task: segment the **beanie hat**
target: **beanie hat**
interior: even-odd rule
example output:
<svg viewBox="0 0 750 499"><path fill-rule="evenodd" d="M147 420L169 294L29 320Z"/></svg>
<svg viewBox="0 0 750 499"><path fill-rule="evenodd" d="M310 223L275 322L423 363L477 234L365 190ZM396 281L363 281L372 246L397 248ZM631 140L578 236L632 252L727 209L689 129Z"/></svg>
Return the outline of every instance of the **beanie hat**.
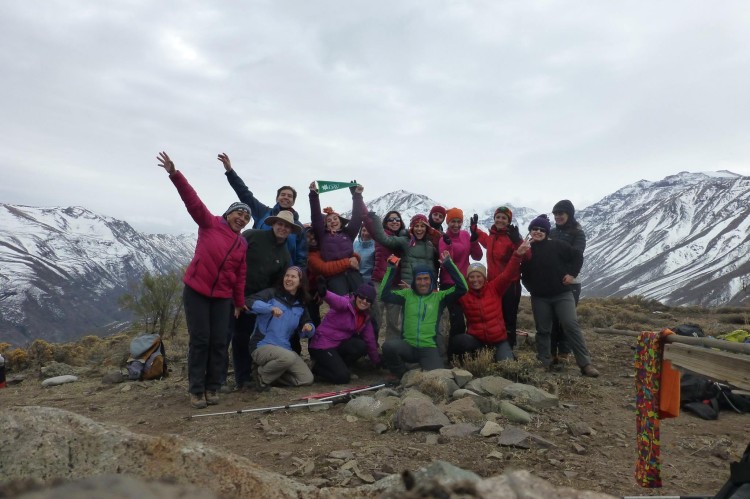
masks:
<svg viewBox="0 0 750 499"><path fill-rule="evenodd" d="M463 221L464 216L463 215L463 211L458 208L454 207L447 210L446 217L447 221L449 221L457 218Z"/></svg>
<svg viewBox="0 0 750 499"><path fill-rule="evenodd" d="M251 215L250 207L246 203L240 202L233 202L227 209L222 216L226 219L227 216L234 211L243 211Z"/></svg>
<svg viewBox="0 0 750 499"><path fill-rule="evenodd" d="M559 212L563 212L568 214L570 218L574 218L575 213L575 209L571 201L566 199L560 201L555 204L552 210L553 213Z"/></svg>
<svg viewBox="0 0 750 499"><path fill-rule="evenodd" d="M466 274L467 278L472 272L478 272L482 274L485 279L486 279L487 275L487 271L486 266L479 262L475 262L470 264L467 270Z"/></svg>
<svg viewBox="0 0 750 499"><path fill-rule="evenodd" d="M513 216L511 209L506 206L499 206L495 211L493 215L493 217L499 213L504 213L508 218L509 224L512 220L512 216Z"/></svg>
<svg viewBox="0 0 750 499"><path fill-rule="evenodd" d="M437 205L432 207L429 213L429 217L430 216L434 213L440 213L444 215L444 217L447 213L445 208L441 206Z"/></svg>
<svg viewBox="0 0 750 499"><path fill-rule="evenodd" d="M338 216L341 224L341 228L343 229L349 221L349 220L343 217L331 207L326 207L323 209L324 221L325 219L326 221L329 216L334 215Z"/></svg>
<svg viewBox="0 0 750 499"><path fill-rule="evenodd" d="M429 226L429 222L426 216L422 214L419 214L415 215L411 218L409 227L412 228L418 223L423 223L427 226Z"/></svg>
<svg viewBox="0 0 750 499"><path fill-rule="evenodd" d="M367 282L360 285L356 290L355 295L364 298L373 303L376 297L376 292L374 287L371 282Z"/></svg>
<svg viewBox="0 0 750 499"><path fill-rule="evenodd" d="M542 229L547 234L549 234L551 227L550 221L546 214L542 214L533 219L530 223L528 227L530 232L532 227L538 227Z"/></svg>

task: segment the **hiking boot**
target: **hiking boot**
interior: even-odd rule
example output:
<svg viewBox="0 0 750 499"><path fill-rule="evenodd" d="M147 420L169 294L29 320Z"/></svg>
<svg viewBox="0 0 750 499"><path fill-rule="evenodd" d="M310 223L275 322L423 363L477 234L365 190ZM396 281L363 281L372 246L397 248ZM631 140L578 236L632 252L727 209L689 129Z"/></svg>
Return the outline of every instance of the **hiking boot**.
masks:
<svg viewBox="0 0 750 499"><path fill-rule="evenodd" d="M583 376L595 378L599 376L600 374L598 370L591 364L589 364L581 368L581 372Z"/></svg>
<svg viewBox="0 0 750 499"><path fill-rule="evenodd" d="M193 408L198 409L202 409L207 407L207 403L204 394L196 394L190 393L190 403Z"/></svg>
<svg viewBox="0 0 750 499"><path fill-rule="evenodd" d="M217 391L207 391L205 394L205 401L207 405L217 405L219 402L219 395Z"/></svg>
<svg viewBox="0 0 750 499"><path fill-rule="evenodd" d="M265 384L261 379L258 369L257 365L254 364L252 370L252 379L254 387L257 392L262 392L266 391L270 389L270 385Z"/></svg>

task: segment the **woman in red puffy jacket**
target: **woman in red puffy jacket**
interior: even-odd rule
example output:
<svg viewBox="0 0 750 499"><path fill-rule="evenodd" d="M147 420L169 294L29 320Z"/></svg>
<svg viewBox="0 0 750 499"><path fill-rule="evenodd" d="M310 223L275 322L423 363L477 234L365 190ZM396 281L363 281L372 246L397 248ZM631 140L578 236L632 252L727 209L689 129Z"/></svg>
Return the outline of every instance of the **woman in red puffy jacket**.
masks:
<svg viewBox="0 0 750 499"><path fill-rule="evenodd" d="M514 358L503 319L502 298L508 287L520 278L520 265L524 255L528 252L531 245L527 242L523 242L512 254L510 259L502 272L492 280L487 281L487 268L479 262L472 263L467 271L468 292L458 300L462 308L467 321L467 332L451 338L451 352L460 357L483 348L494 348L495 360L508 360Z"/></svg>
<svg viewBox="0 0 750 499"><path fill-rule="evenodd" d="M190 215L199 227L195 253L183 277L184 287L183 298L189 336L188 375L190 402L194 408L201 408L218 403L218 393L221 378L226 362L230 313L233 302L235 318L245 308L244 297L247 243L240 233L250 220L250 208L245 203L234 202L221 217L211 214L181 172L177 171L174 164L164 151L158 154L159 166L167 171Z"/></svg>

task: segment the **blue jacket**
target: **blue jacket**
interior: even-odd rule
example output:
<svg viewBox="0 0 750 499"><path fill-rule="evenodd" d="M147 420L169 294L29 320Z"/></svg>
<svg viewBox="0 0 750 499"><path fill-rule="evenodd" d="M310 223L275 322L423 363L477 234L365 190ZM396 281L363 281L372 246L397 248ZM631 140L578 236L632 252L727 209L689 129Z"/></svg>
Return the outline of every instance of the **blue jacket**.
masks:
<svg viewBox="0 0 750 499"><path fill-rule="evenodd" d="M272 226L265 224L265 220L270 216L276 216L282 210L278 203L271 207L267 206L256 199L244 182L233 169L226 172L227 179L241 202L246 203L251 209L251 215L253 219L253 229L270 230ZM292 264L302 267L306 267L307 261L307 251L306 242L304 236L290 233L286 242L291 258ZM295 223L301 227L304 227L299 221L299 215L293 208L291 211L293 215Z"/></svg>
<svg viewBox="0 0 750 499"><path fill-rule="evenodd" d="M291 350L290 338L295 332L299 332L300 337L310 338L315 332L315 328L311 321L304 304L293 296L286 292L275 288L268 288L253 295L247 299L247 304L251 311L257 315L255 328L250 341L250 350L253 351L260 346L267 345L272 345ZM279 307L283 312L280 317L274 317L272 313L272 307ZM313 327L312 331L303 333L301 328L308 323Z"/></svg>
<svg viewBox="0 0 750 499"><path fill-rule="evenodd" d="M360 255L359 271L365 281L371 281L375 262L375 240L364 241L363 242L359 236L353 245L354 251Z"/></svg>

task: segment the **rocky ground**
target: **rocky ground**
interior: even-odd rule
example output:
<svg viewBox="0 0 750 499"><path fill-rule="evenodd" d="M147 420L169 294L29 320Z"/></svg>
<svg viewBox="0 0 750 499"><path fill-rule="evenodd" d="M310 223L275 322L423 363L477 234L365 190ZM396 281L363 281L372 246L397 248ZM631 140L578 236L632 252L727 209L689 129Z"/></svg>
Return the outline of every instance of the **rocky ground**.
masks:
<svg viewBox="0 0 750 499"><path fill-rule="evenodd" d="M407 431L407 423L395 421L394 413L408 388L401 386L378 393L377 400L387 410L380 415L357 411L353 406L367 401L341 403L321 411L299 409L204 416L209 413L287 405L310 393L334 391L342 387L323 384L302 388L274 388L262 394L233 392L222 396L220 405L197 411L190 409L179 346L166 344L172 358L172 375L162 381L103 383L102 378L113 369L105 365L78 368L79 381L45 389L41 385L42 376L33 370L25 371L25 380L0 391L0 408L33 405L63 408L103 423L115 423L137 433L155 435L176 434L247 458L265 468L317 487L354 487L402 470L413 470L440 459L487 478L511 470L526 470L556 485L609 493L613 495L715 494L728 478L730 462L738 460L750 437L750 416L724 411L717 421L705 421L687 414L662 422L663 489L650 491L639 487L634 481L635 439L633 340L624 337L602 336L586 331L587 341L602 375L599 379L583 379L573 366L560 373L545 373L535 367L531 347L520 348L518 366L503 373L513 381L526 381L559 398L550 408L534 409L528 397L517 403L528 411L529 422L509 420L498 401L506 395L485 395L485 403L467 407L465 402L440 395L445 386L411 376L411 387L429 395L447 419L443 424L470 423L476 429L464 435L465 426L450 426L442 430ZM385 379L385 372L370 370L363 366L351 386L377 383ZM482 391L482 383L474 381L474 391Z"/></svg>

